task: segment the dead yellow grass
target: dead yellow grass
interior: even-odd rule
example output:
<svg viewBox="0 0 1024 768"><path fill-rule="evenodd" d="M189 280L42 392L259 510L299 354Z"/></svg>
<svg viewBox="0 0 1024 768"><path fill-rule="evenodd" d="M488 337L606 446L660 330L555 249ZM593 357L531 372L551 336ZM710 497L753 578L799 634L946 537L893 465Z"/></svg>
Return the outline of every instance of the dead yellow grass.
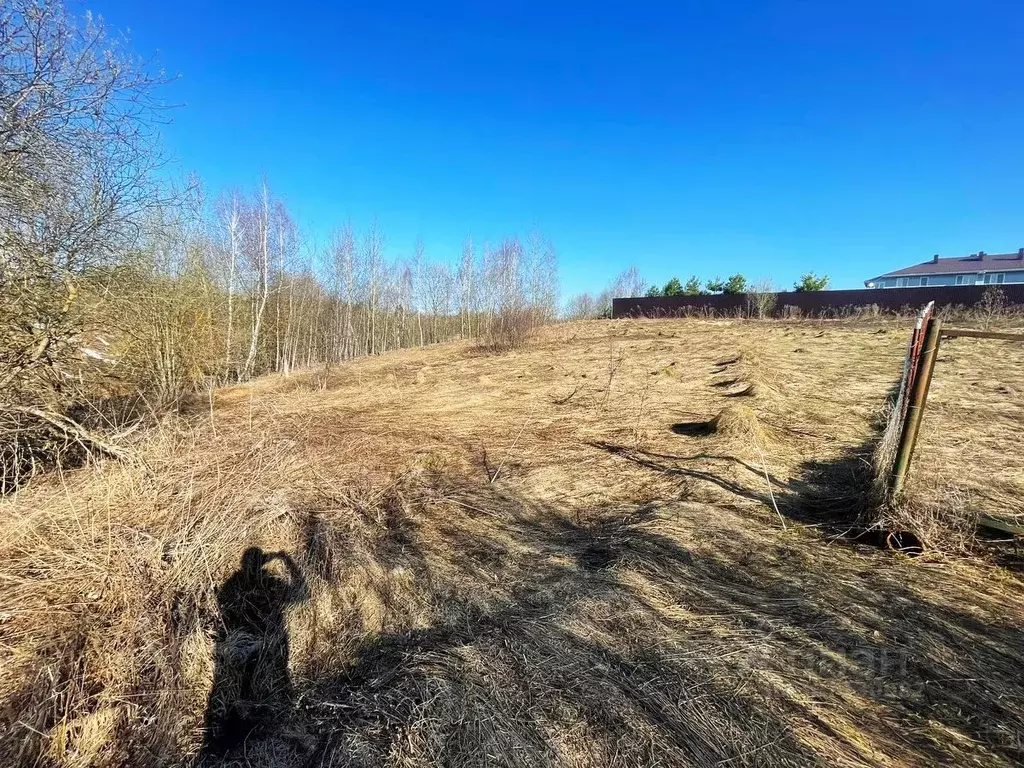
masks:
<svg viewBox="0 0 1024 768"><path fill-rule="evenodd" d="M1015 765L1023 758L1024 688L1017 670L1024 645L1021 583L1013 572L986 559L908 558L837 538L864 488L879 407L898 375L907 329L685 321L575 323L546 329L528 348L495 357L455 343L217 391L212 409L166 425L141 445L139 464L105 463L34 484L0 503L0 763L7 765L581 765ZM972 376L1004 380L1024 362L1018 349L994 365L986 348L965 343L939 368L912 483L920 498L938 498L954 476L952 440L968 439L974 463L961 484L975 509L985 511L984 476L1000 478L988 487L1019 497L1024 478L1002 458L1011 448L1006 426L977 425L970 415L1019 418L1017 393L1000 402ZM254 547L279 556L257 569L259 616L236 616L225 585L249 583L239 558ZM733 400L740 381L754 390Z"/></svg>
<svg viewBox="0 0 1024 768"><path fill-rule="evenodd" d="M764 445L766 438L766 434L755 413L750 407L735 405L724 408L710 423L714 434L730 438L744 445Z"/></svg>

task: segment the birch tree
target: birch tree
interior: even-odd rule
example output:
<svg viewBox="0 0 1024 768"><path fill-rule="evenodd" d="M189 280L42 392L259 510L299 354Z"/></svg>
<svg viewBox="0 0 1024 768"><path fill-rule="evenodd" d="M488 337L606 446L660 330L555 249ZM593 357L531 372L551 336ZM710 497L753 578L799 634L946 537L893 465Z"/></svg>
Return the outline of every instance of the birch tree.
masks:
<svg viewBox="0 0 1024 768"><path fill-rule="evenodd" d="M378 223L374 221L365 234L362 258L366 277L367 309L370 321L366 324L367 334L367 342L364 346L370 355L377 354L377 330L380 295L380 277L384 240Z"/></svg>
<svg viewBox="0 0 1024 768"><path fill-rule="evenodd" d="M421 308L423 287L423 268L425 257L425 248L422 238L417 238L413 257L411 294L410 298L415 308L419 342L419 346L424 346L424 332Z"/></svg>
<svg viewBox="0 0 1024 768"><path fill-rule="evenodd" d="M225 280L227 320L225 338L225 361L229 366L234 359L232 346L234 327L234 304L236 281L236 273L243 236L241 205L238 192L234 192L220 200L215 211L219 226L226 235L225 253L227 262Z"/></svg>
<svg viewBox="0 0 1024 768"><path fill-rule="evenodd" d="M250 228L254 235L250 245L249 255L256 282L254 294L251 298L252 310L252 318L249 350L243 369L243 378L247 379L252 376L259 348L260 336L270 289L270 194L266 179L261 185L256 204L250 210Z"/></svg>
<svg viewBox="0 0 1024 768"><path fill-rule="evenodd" d="M473 316L478 310L476 303L476 277L475 252L472 238L467 238L463 244L458 274L461 332L464 338L473 335Z"/></svg>

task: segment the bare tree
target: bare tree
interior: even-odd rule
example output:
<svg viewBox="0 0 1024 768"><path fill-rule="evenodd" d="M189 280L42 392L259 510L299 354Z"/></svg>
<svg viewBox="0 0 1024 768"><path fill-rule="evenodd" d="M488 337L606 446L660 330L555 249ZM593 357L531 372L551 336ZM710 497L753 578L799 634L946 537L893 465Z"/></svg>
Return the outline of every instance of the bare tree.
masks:
<svg viewBox="0 0 1024 768"><path fill-rule="evenodd" d="M271 201L268 185L264 178L258 196L258 200L249 209L250 222L247 228L252 234L248 248L250 267L255 276L256 284L251 300L252 305L250 343L248 353L242 371L243 378L248 379L253 373L258 352L263 319L269 297L271 223L270 219Z"/></svg>
<svg viewBox="0 0 1024 768"><path fill-rule="evenodd" d="M751 283L746 292L748 316L760 319L770 317L775 308L778 301L778 290L770 278L760 278Z"/></svg>
<svg viewBox="0 0 1024 768"><path fill-rule="evenodd" d="M413 259L412 278L412 283L410 291L410 299L416 308L416 315L420 346L424 346L424 333L422 317L420 306L422 300L423 280L423 268L425 257L425 248L422 238L417 238Z"/></svg>
<svg viewBox="0 0 1024 768"><path fill-rule="evenodd" d="M296 226L283 202L277 199L274 206L274 224L278 271L275 292L275 366L277 371L288 374L292 368L286 350L291 340L292 326L292 309L294 302L295 281L297 276L304 277L313 270L300 259L298 231ZM282 315L282 305L286 309Z"/></svg>
<svg viewBox="0 0 1024 768"><path fill-rule="evenodd" d="M123 41L111 39L102 24L88 16L80 22L69 15L60 1L6 0L0 6L0 402L0 412L22 414L3 421L19 421L19 441L32 431L25 423L26 407L46 417L32 416L46 430L60 432L83 444L85 432L62 413L73 398L72 390L81 362L77 344L84 326L83 280L99 278L97 269L110 266L137 241L146 212L160 201L151 173L161 164L156 127L160 106L154 95L164 78L125 53ZM0 472L6 477L10 466L5 460Z"/></svg>
<svg viewBox="0 0 1024 768"><path fill-rule="evenodd" d="M369 354L377 354L378 350L377 339L377 329L380 298L380 274L382 265L384 241L378 222L373 221L365 236L362 256L365 275L367 302L367 310L369 314L369 321L366 325L367 342L365 347Z"/></svg>
<svg viewBox="0 0 1024 768"><path fill-rule="evenodd" d="M588 293L582 293L572 296L567 303L566 312L566 317L570 320L580 320L593 318L599 316L600 312L598 300Z"/></svg>
<svg viewBox="0 0 1024 768"><path fill-rule="evenodd" d="M148 73L147 68L124 53L121 41L110 39L104 27L89 16L80 24L68 16L61 3L38 3L31 0L7 0L0 10L0 72L4 73L0 99L0 205L4 218L4 257L31 258L49 268L76 272L131 244L138 233L140 214L155 203L151 172L161 164L156 131L158 104L152 95L164 77Z"/></svg>
<svg viewBox="0 0 1024 768"><path fill-rule="evenodd" d="M528 300L534 311L534 322L539 325L550 322L557 315L558 284L557 255L553 244L538 231L533 229L527 239L529 259Z"/></svg>
<svg viewBox="0 0 1024 768"><path fill-rule="evenodd" d="M428 338L430 343L434 343L444 338L443 323L446 316L450 311L450 298L453 279L450 270L446 264L440 263L428 263L424 271L424 293L427 309L431 319Z"/></svg>
<svg viewBox="0 0 1024 768"><path fill-rule="evenodd" d="M567 303L565 313L568 318L573 320L602 317L611 317L612 311L612 300L616 298L625 298L643 295L645 283L634 265L615 277L610 285L595 296L588 293L584 293L573 296ZM550 258L554 266L555 260L552 246L550 246L552 251Z"/></svg>
<svg viewBox="0 0 1024 768"><path fill-rule="evenodd" d="M227 262L226 289L227 322L225 344L225 361L229 366L233 360L232 341L234 322L234 299L236 279L236 272L243 235L239 193L234 192L219 201L217 208L217 217L227 236L226 251Z"/></svg>
<svg viewBox="0 0 1024 768"><path fill-rule="evenodd" d="M467 238L463 245L458 273L461 333L464 337L473 336L473 316L478 312L477 299L477 288L476 284L477 272L475 265L475 251L472 238Z"/></svg>
<svg viewBox="0 0 1024 768"><path fill-rule="evenodd" d="M349 359L355 355L354 307L356 300L356 292L355 240L351 223L347 223L334 235L331 247L335 300L336 333L338 340L335 356L338 361Z"/></svg>
<svg viewBox="0 0 1024 768"><path fill-rule="evenodd" d="M606 289L599 294L595 300L595 308L596 316L605 317L612 317L612 300L616 298L625 298L643 295L645 290L645 282L634 265L618 275Z"/></svg>

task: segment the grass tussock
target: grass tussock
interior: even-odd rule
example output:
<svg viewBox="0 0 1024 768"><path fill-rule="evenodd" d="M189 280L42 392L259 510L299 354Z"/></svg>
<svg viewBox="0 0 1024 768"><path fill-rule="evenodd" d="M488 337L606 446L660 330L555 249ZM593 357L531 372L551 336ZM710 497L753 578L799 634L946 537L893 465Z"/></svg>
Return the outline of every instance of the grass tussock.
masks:
<svg viewBox="0 0 1024 768"><path fill-rule="evenodd" d="M959 488L947 485L941 492L943 502L910 498L889 499L880 506L872 524L880 530L894 532L907 532L927 550L945 552L964 553L973 551L978 529L978 514L972 507L969 496Z"/></svg>
<svg viewBox="0 0 1024 768"><path fill-rule="evenodd" d="M714 434L736 441L758 445L762 445L766 442L767 434L756 414L751 408L741 405L732 405L725 408L712 420L711 425Z"/></svg>
<svg viewBox="0 0 1024 768"><path fill-rule="evenodd" d="M766 390L764 386L757 382L750 382L740 381L732 388L726 394L731 397L753 397L763 395Z"/></svg>
<svg viewBox="0 0 1024 768"><path fill-rule="evenodd" d="M893 395L885 404L879 421L883 425L871 457L873 477L861 515L862 525L872 530L897 533L908 537L921 547L935 552L968 553L976 550L981 512L971 489L949 479L964 471L962 464L950 462L937 466L929 466L925 477L913 465L905 490L896 496L891 491L892 477L900 436L897 395ZM1012 503L996 510L995 517L1006 516L1012 521L1024 519L1024 509ZM1011 450L1013 435L1008 431L1001 436L1001 443ZM922 441L918 447L928 455L932 446Z"/></svg>
<svg viewBox="0 0 1024 768"><path fill-rule="evenodd" d="M831 330L860 355L856 380L834 356L834 340L781 326L678 322L580 323L546 330L521 354L494 359L459 345L365 359L323 374L271 378L217 392L211 409L166 422L139 445L138 463L103 462L59 477L37 479L0 503L0 764L61 766L554 765L1017 765L1024 755L1012 735L1024 731L1017 660L1024 651L1021 582L1015 572L979 558L902 558L870 545L836 541L824 521L848 498L873 430L870 415L891 383L903 341L866 331ZM727 350L753 346L778 379L777 397L731 401L714 385ZM709 433L675 428L694 411L718 414Z"/></svg>
<svg viewBox="0 0 1024 768"><path fill-rule="evenodd" d="M780 397L780 390L785 384L778 372L774 367L771 359L753 346L746 346L740 353L720 359L714 363L722 376L712 385L722 388L727 397L746 397L777 401Z"/></svg>

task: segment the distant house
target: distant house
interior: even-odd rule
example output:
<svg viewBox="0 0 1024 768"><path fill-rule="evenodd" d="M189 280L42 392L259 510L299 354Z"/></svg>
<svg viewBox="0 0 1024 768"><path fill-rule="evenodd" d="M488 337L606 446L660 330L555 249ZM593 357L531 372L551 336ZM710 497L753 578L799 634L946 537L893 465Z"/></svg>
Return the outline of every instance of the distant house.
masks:
<svg viewBox="0 0 1024 768"><path fill-rule="evenodd" d="M980 285L1011 283L1024 283L1024 247L1017 252L1009 254L989 254L982 251L966 257L944 258L936 255L929 261L887 273L865 281L865 286L869 288L891 288L937 286Z"/></svg>

